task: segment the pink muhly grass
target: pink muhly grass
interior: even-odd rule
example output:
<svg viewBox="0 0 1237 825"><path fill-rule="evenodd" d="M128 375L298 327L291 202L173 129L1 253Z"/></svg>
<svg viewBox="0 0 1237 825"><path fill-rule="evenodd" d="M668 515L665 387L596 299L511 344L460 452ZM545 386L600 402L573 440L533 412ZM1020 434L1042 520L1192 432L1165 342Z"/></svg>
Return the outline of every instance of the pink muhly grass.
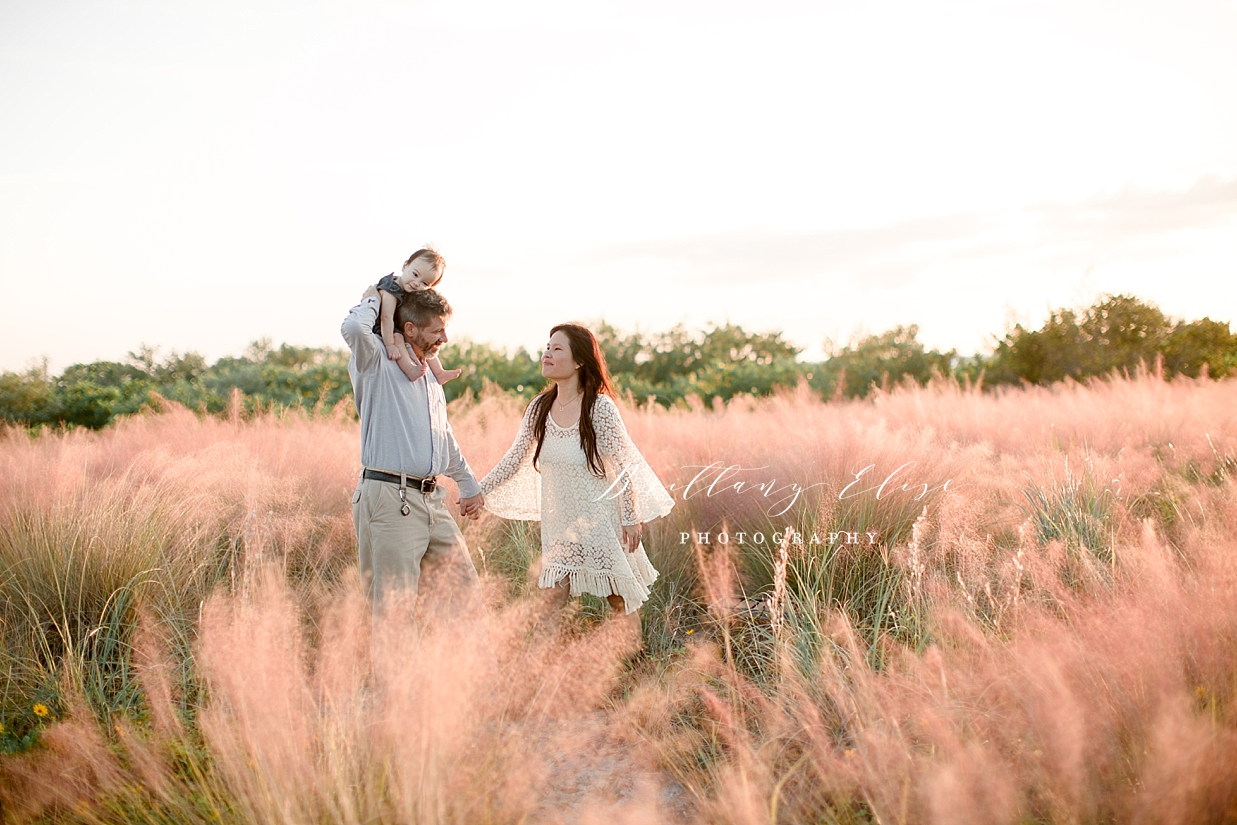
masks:
<svg viewBox="0 0 1237 825"><path fill-rule="evenodd" d="M198 721L228 786L248 821L295 821L325 817L338 821L368 821L376 816L399 822L514 821L564 805L586 811L588 799L631 796L638 776L648 773L641 745L607 723L604 709L628 641L615 624L574 640L536 630L550 619L535 600L519 603L480 622L425 615L418 619L395 602L373 623L357 594L333 602L314 650L305 647L295 602L277 577L264 576L262 584L239 598L217 597L204 610L198 653L211 693ZM643 795L638 802L646 810L655 803Z"/></svg>
<svg viewBox="0 0 1237 825"><path fill-rule="evenodd" d="M665 629L679 647L637 660L616 627L547 612L538 593L512 581L518 553L535 553L536 541L494 520L466 526L471 545L484 539L488 619L465 622L402 610L375 621L359 597L348 499L357 475L357 423L346 416L288 414L205 420L181 409L123 420L101 433L6 433L0 440L0 550L6 674L20 692L65 661L64 716L42 731L45 749L0 759L0 800L23 815L75 810L84 821L114 821L139 800L187 813L196 800L230 821L486 822L691 819L698 821L1173 822L1221 820L1237 806L1237 566L1237 486L1228 474L1237 450L1237 383L1135 377L984 394L945 382L878 392L865 402L824 403L802 389L705 409L622 408L631 436L666 483L679 482L676 510L646 532L646 546L680 601L645 613L646 625L687 614L693 632ZM80 690L102 609L130 590L134 600L123 642L148 711L142 719L94 715ZM789 527L801 536L861 522L881 532L881 543L826 553L783 543L755 561L752 548L679 540L679 532ZM483 474L511 443L522 405L488 395L452 409L454 429L476 471ZM716 461L762 469L759 481L821 483L782 517L769 514L776 501L760 489L681 495L694 466ZM916 486L838 499L839 491L868 463L887 473L907 462L933 491L916 500ZM185 698L173 658L194 638L189 669L202 688L194 731L177 710ZM763 619L741 606L766 593L779 644L760 643ZM856 590L867 586L890 602L875 625ZM197 732L206 750L177 767ZM74 778L52 787L37 782L62 771Z"/></svg>

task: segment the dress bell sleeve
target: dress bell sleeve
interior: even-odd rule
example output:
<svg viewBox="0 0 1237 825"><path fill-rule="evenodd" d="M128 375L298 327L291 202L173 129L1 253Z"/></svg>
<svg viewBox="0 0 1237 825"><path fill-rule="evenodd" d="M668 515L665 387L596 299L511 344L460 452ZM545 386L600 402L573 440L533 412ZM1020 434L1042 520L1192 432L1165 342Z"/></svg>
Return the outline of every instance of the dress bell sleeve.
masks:
<svg viewBox="0 0 1237 825"><path fill-rule="evenodd" d="M529 404L514 442L500 461L480 482L481 490L485 497L485 508L502 518L521 520L541 520L541 482L539 474L532 465L534 446L533 417L535 404Z"/></svg>
<svg viewBox="0 0 1237 825"><path fill-rule="evenodd" d="M614 483L612 487L620 499L621 523L626 526L643 523L665 515L672 509L675 502L629 437L621 418L617 405L607 395L597 397L593 410L593 423L599 452L606 460Z"/></svg>

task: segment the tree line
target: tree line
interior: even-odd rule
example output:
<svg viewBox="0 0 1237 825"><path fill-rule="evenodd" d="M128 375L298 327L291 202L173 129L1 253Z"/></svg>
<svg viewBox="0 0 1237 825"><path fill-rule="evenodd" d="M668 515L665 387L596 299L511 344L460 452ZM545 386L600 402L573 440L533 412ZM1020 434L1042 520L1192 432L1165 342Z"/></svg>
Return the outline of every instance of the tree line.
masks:
<svg viewBox="0 0 1237 825"><path fill-rule="evenodd" d="M1237 337L1226 322L1173 320L1152 303L1128 295L1106 295L1085 310L1055 309L1041 328L1030 330L1017 323L999 338L991 353L967 356L923 348L916 325L900 326L838 346L827 341L824 361L798 361L801 350L777 332L749 332L731 323L692 332L680 326L657 334L625 333L604 322L594 326L619 390L641 403L684 404L694 396L707 405L743 394L762 396L803 381L827 399L864 397L875 388L911 381L924 385L935 375L989 387L1023 383L1045 385L1068 378L1078 380L1159 363L1165 376L1222 377L1237 371ZM197 352L161 354L145 345L122 362L104 361L73 365L52 377L45 363L20 372L0 372L0 420L27 426L51 425L102 428L117 416L135 413L165 398L208 413L225 412L237 398L247 411L293 407L333 407L351 398L347 349L297 347L257 340L239 357L223 357L211 365ZM514 352L467 340L445 346L440 357L448 367L463 367L464 375L444 386L449 400L493 386L529 399L544 386L538 354L519 347Z"/></svg>

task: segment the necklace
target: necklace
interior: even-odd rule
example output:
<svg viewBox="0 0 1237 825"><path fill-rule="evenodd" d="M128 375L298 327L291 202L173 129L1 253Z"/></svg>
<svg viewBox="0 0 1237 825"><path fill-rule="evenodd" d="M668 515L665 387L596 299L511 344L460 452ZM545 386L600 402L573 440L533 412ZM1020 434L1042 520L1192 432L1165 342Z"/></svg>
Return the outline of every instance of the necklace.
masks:
<svg viewBox="0 0 1237 825"><path fill-rule="evenodd" d="M564 403L560 400L556 399L556 405L558 405L559 409L566 410L570 405L575 403L579 401L582 396L582 392L577 394L575 398L570 402Z"/></svg>

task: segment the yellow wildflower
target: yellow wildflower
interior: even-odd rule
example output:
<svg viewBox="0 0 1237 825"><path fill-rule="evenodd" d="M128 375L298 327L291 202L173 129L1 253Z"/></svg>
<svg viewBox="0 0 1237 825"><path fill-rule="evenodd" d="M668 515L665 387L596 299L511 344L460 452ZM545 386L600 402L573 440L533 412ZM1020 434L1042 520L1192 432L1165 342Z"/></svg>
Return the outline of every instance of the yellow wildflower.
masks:
<svg viewBox="0 0 1237 825"><path fill-rule="evenodd" d="M39 702L41 703L35 703L32 708L34 714L40 718L44 718L48 716L50 711L46 704Z"/></svg>
<svg viewBox="0 0 1237 825"><path fill-rule="evenodd" d="M2 734L5 732L5 728L4 724L0 721L0 734Z"/></svg>
<svg viewBox="0 0 1237 825"><path fill-rule="evenodd" d="M694 632L694 628L686 630L686 635L692 635Z"/></svg>

